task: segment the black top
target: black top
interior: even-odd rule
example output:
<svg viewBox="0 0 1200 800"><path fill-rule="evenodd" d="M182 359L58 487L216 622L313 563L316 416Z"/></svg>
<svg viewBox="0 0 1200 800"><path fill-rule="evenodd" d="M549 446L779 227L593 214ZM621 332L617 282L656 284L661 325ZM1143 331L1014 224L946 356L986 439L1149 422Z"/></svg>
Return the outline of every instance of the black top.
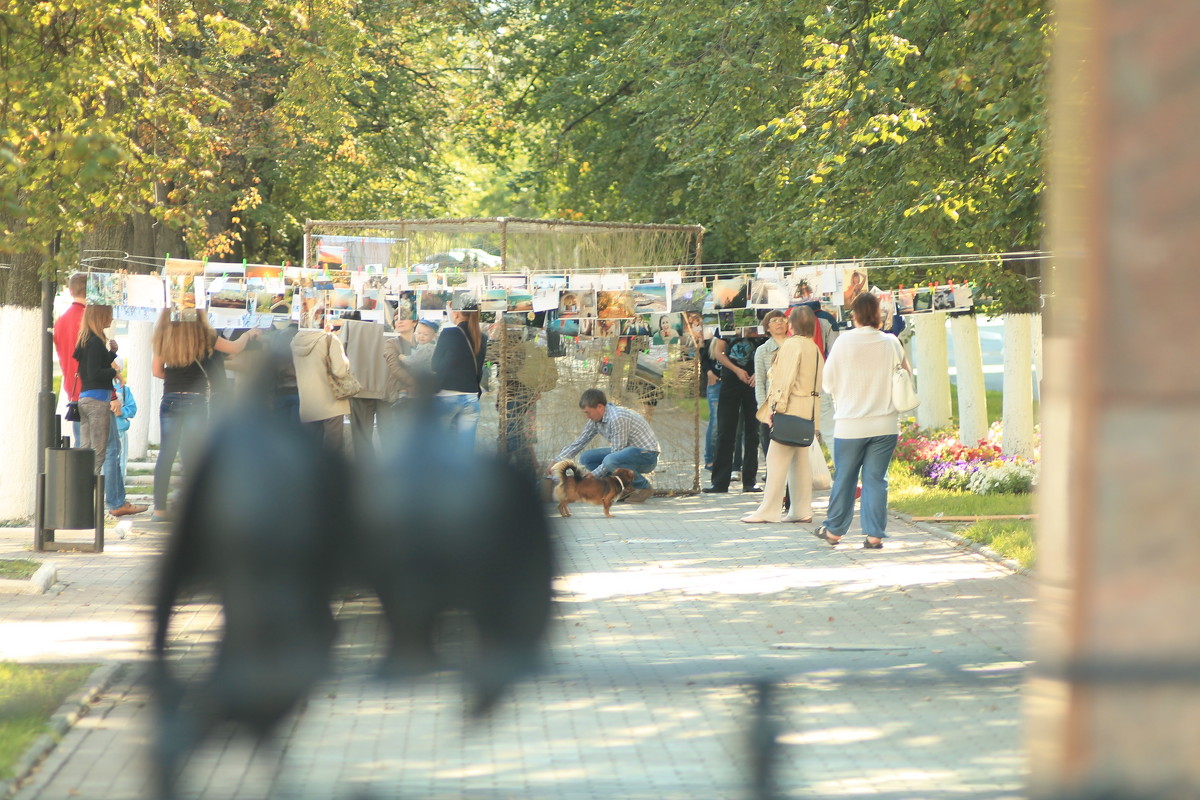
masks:
<svg viewBox="0 0 1200 800"><path fill-rule="evenodd" d="M94 334L90 334L83 344L74 350L74 358L78 361L79 391L100 390L107 390L111 392L117 372L112 363L117 355L109 349L105 341ZM75 376L64 376L64 381L73 381Z"/></svg>
<svg viewBox="0 0 1200 800"><path fill-rule="evenodd" d="M181 367L164 367L165 375L163 393L184 393L207 394L209 390L209 380L205 373L207 366L202 368L199 362L194 361L189 364Z"/></svg>
<svg viewBox="0 0 1200 800"><path fill-rule="evenodd" d="M438 338L432 358L432 368L437 380L436 385L437 390L481 394L480 386L486 349L485 344L482 340L478 353L472 354L466 329L467 323L463 322L456 326L445 328Z"/></svg>
<svg viewBox="0 0 1200 800"><path fill-rule="evenodd" d="M759 343L755 338L738 336L727 340L726 355L730 361L750 374L754 374L754 353ZM722 369L722 378L727 378L726 371Z"/></svg>

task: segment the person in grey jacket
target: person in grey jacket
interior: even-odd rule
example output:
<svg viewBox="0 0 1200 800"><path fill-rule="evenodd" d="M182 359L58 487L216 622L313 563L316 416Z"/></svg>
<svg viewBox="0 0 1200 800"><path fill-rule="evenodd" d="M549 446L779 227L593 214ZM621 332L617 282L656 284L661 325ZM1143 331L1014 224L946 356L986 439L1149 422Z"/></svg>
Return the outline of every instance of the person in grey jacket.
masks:
<svg viewBox="0 0 1200 800"><path fill-rule="evenodd" d="M379 322L362 321L347 315L338 334L350 364L350 371L364 388L350 399L351 431L354 452L357 457L374 452L374 431L377 421L383 426L384 399L388 386L388 370L384 355L384 325Z"/></svg>

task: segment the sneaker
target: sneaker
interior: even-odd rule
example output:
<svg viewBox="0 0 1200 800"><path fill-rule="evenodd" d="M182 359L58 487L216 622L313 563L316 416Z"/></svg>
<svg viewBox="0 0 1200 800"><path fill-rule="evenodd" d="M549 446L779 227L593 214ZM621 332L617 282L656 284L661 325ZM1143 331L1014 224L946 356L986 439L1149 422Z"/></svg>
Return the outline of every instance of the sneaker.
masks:
<svg viewBox="0 0 1200 800"><path fill-rule="evenodd" d="M122 506L107 513L114 517L119 517L143 513L148 509L148 505L135 505L127 502Z"/></svg>
<svg viewBox="0 0 1200 800"><path fill-rule="evenodd" d="M707 494L710 493L728 493L728 488L720 488L713 486L705 487L700 491Z"/></svg>

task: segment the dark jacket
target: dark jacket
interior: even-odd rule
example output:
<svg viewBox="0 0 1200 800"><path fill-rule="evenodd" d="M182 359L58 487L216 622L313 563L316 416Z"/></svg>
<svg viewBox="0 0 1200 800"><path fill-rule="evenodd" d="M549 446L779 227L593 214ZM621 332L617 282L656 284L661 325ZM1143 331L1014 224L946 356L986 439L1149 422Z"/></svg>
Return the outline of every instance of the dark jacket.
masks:
<svg viewBox="0 0 1200 800"><path fill-rule="evenodd" d="M82 345L76 348L74 356L78 363L80 391L99 390L107 390L111 392L117 372L112 364L116 357L115 353L109 350L106 342L101 338L91 334Z"/></svg>
<svg viewBox="0 0 1200 800"><path fill-rule="evenodd" d="M431 365L436 378L436 391L448 391L481 394L480 386L485 356L485 341L481 340L479 352L472 355L465 323L461 323L457 326L449 326L443 329L436 343Z"/></svg>

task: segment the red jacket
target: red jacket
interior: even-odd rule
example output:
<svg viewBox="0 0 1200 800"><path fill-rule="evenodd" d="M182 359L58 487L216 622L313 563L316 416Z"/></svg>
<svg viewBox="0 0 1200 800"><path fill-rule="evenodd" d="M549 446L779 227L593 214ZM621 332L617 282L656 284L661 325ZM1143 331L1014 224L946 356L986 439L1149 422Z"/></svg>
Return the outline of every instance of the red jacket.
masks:
<svg viewBox="0 0 1200 800"><path fill-rule="evenodd" d="M62 386L68 393L68 400L78 401L80 390L80 382L77 377L78 364L74 356L85 304L76 300L55 322L53 330L53 338L62 374Z"/></svg>

